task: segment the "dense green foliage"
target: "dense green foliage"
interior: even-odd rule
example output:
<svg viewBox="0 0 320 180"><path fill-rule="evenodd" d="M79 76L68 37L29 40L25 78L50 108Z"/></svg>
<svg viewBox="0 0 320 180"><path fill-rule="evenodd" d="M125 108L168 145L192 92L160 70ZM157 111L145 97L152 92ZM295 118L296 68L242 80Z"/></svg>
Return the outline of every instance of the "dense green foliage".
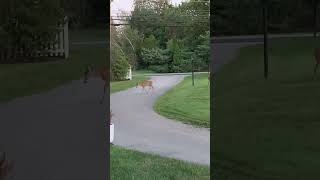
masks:
<svg viewBox="0 0 320 180"><path fill-rule="evenodd" d="M42 47L52 41L55 36L57 29L56 29L59 23L63 23L63 11L59 2L60 1L48 0L37 1L23 0L2 0L0 3L0 62L14 62L22 56L26 54L30 54L38 50L43 50Z"/></svg>
<svg viewBox="0 0 320 180"><path fill-rule="evenodd" d="M119 41L119 35L116 28L115 27L111 27L111 35L110 39L111 43L110 55L111 67L111 79L114 80L123 80L125 77L128 71L128 69L130 65L128 62L128 60L126 54L121 46L118 41Z"/></svg>
<svg viewBox="0 0 320 180"><path fill-rule="evenodd" d="M120 56L120 57L116 59L114 63L113 63L111 67L112 75L112 79L119 80L124 80L124 79L126 76L128 72L129 67L128 60L127 62L124 56Z"/></svg>
<svg viewBox="0 0 320 180"><path fill-rule="evenodd" d="M70 28L89 27L93 28L91 27L98 25L102 25L103 27L107 27L107 23L108 13L107 9L109 1L103 0L60 0L63 2L63 6L67 16L69 17L70 21Z"/></svg>
<svg viewBox="0 0 320 180"><path fill-rule="evenodd" d="M183 3L178 6L174 6L166 0L147 1L135 0L134 9L129 16L125 14L119 16L131 25L115 29L117 35L113 36L118 45L115 44L119 50L121 48L131 66L137 69L148 69L157 72L184 72L191 71L192 67L192 62L196 70L207 70L209 59L209 1L206 2L193 0Z"/></svg>
<svg viewBox="0 0 320 180"><path fill-rule="evenodd" d="M312 32L314 27L314 7L318 7L318 0L230 0L228 1L218 0L211 4L212 7L211 28L215 35L227 35L250 34L255 34L262 33L263 28L262 13L262 3L263 1L267 2L269 23L269 29L271 33L290 32ZM318 19L320 17L318 12Z"/></svg>
<svg viewBox="0 0 320 180"><path fill-rule="evenodd" d="M48 45L54 43L59 25L64 24L66 15L68 18L68 22L71 27L81 27L92 26L98 23L103 23L103 26L106 27L107 11L107 1L93 0L40 0L1 0L0 5L0 63L11 63L40 60L43 59L36 57L39 51L45 52Z"/></svg>

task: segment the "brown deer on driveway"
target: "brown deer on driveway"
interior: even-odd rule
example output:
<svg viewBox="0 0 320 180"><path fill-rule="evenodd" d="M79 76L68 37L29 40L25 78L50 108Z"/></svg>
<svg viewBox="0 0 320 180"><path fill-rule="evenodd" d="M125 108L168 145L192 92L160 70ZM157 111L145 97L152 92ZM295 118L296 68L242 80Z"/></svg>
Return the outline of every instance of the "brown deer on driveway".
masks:
<svg viewBox="0 0 320 180"><path fill-rule="evenodd" d="M320 61L320 48L315 48L314 54L316 62L314 69L313 78L314 79L316 75L317 71Z"/></svg>
<svg viewBox="0 0 320 180"><path fill-rule="evenodd" d="M107 81L107 77L110 76L110 71L106 68L101 68L97 70L93 65L89 65L87 66L86 66L84 74L84 83L87 83L89 78L92 77L100 78L104 82L103 95L101 101L100 99L100 103L103 103L104 101L105 96L106 92L106 87L108 82Z"/></svg>
<svg viewBox="0 0 320 180"><path fill-rule="evenodd" d="M153 90L154 89L153 84L154 83L150 80L146 80L148 81L145 81L141 83L137 83L136 87L137 89L140 85L142 88L144 92L145 88L146 87L150 87L149 90L152 89Z"/></svg>

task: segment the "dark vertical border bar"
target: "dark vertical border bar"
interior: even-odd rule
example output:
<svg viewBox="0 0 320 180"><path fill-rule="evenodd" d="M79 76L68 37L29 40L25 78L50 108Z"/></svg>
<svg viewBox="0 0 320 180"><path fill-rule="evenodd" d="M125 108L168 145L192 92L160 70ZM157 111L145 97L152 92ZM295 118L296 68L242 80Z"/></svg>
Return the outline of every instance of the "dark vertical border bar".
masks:
<svg viewBox="0 0 320 180"><path fill-rule="evenodd" d="M318 0L313 0L313 14L314 18L313 16L314 24L314 32L313 35L315 39L317 35L317 14L318 4Z"/></svg>
<svg viewBox="0 0 320 180"><path fill-rule="evenodd" d="M213 177L214 170L213 167L213 163L214 165L213 159L211 155L213 154L213 145L215 145L211 142L213 142L213 107L213 86L214 88L213 77L215 72L213 72L213 63L214 59L213 58L212 47L212 43L211 39L212 39L214 35L213 31L214 23L213 19L214 15L213 16L214 8L214 0L210 0L210 15L209 19L210 23L209 30L210 28L210 42L209 40L210 53L209 57L210 57L209 65L210 79L210 102L210 179L214 178Z"/></svg>
<svg viewBox="0 0 320 180"><path fill-rule="evenodd" d="M106 102L106 117L108 121L107 120L106 126L107 132L106 130L107 136L107 140L105 143L107 144L106 148L106 167L107 165L106 170L108 180L112 179L111 178L111 174L110 169L111 169L110 164L110 152L111 154L110 145L110 102L110 59L110 38L111 20L111 2L110 0L107 8L109 15L108 13L107 26L108 26L107 31L107 47L106 49L107 53L106 61L107 59L106 67L109 74L106 79Z"/></svg>
<svg viewBox="0 0 320 180"><path fill-rule="evenodd" d="M263 3L263 18L264 34L264 78L267 79L268 79L268 70L269 72L268 65L268 15L267 10L268 12L267 5L267 0L264 0Z"/></svg>

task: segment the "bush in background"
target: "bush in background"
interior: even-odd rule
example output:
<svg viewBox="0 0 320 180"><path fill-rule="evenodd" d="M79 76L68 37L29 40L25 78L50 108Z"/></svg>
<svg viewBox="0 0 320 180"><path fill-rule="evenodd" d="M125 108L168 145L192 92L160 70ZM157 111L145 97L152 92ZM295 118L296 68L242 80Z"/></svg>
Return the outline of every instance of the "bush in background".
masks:
<svg viewBox="0 0 320 180"><path fill-rule="evenodd" d="M169 72L169 70L168 65L164 64L166 65L152 65L148 67L148 71L149 70L159 73L165 73Z"/></svg>
<svg viewBox="0 0 320 180"><path fill-rule="evenodd" d="M124 80L127 75L128 71L128 70L130 66L128 62L125 58L126 57L120 56L119 55L119 59L118 57L111 65L112 79L113 80Z"/></svg>

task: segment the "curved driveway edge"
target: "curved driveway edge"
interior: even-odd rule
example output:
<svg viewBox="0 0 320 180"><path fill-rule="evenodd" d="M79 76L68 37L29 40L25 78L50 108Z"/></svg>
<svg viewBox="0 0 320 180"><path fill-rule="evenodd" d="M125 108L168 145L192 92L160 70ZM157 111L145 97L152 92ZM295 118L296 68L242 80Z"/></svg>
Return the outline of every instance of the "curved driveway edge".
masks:
<svg viewBox="0 0 320 180"><path fill-rule="evenodd" d="M8 159L14 161L14 180L77 180L100 179L107 179L106 169L107 163L107 139L105 118L107 106L99 104L102 91L103 83L97 80L92 80L85 86L82 81L75 81L44 93L16 99L7 103L0 103L0 151L7 151Z"/></svg>
<svg viewBox="0 0 320 180"><path fill-rule="evenodd" d="M131 149L149 153L157 154L163 156L187 161L206 165L210 165L210 133L208 129L200 128L196 128L161 116L153 110L153 106L157 99L166 92L184 79L185 75L172 75L168 76L152 76L151 79L154 83L154 90L149 93L143 92L141 88L132 88L121 92L115 93L111 95L111 109L114 114L113 121L115 125L115 135L114 144Z"/></svg>

